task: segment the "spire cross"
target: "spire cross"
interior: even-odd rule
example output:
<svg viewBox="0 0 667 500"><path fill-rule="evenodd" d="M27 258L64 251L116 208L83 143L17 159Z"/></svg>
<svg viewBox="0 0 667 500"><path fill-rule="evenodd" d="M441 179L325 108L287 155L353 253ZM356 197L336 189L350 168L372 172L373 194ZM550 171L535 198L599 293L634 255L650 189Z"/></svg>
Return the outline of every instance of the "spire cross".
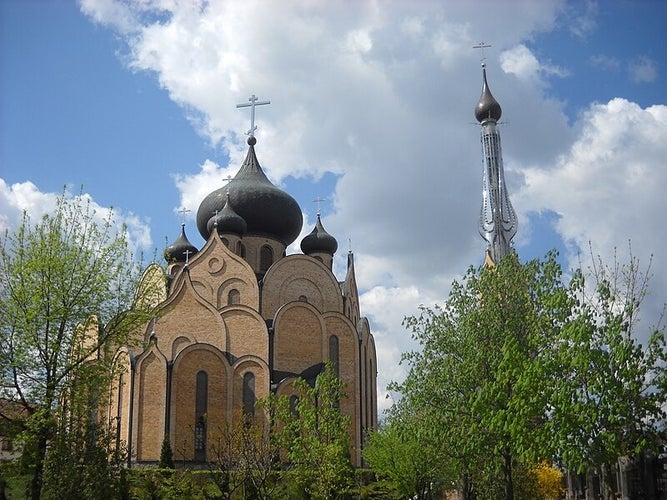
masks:
<svg viewBox="0 0 667 500"><path fill-rule="evenodd" d="M193 253L192 251L188 250L182 253L186 256L186 260L185 265L188 266L189 262L189 255Z"/></svg>
<svg viewBox="0 0 667 500"><path fill-rule="evenodd" d="M270 101L258 101L258 99L254 94L248 98L249 103L236 104L237 108L251 107L251 126L246 135L254 137L254 132L257 128L255 125L255 107L261 105L266 105L270 104Z"/></svg>
<svg viewBox="0 0 667 500"><path fill-rule="evenodd" d="M326 201L326 198L317 197L314 201L312 202L317 203L317 215L320 215L321 211L321 202Z"/></svg>
<svg viewBox="0 0 667 500"><path fill-rule="evenodd" d="M486 43L482 41L478 44L473 46L472 48L476 49L480 49L481 53L481 58L482 66L485 66L486 64L485 62L486 58L484 54L484 49L487 48L491 47L491 45Z"/></svg>
<svg viewBox="0 0 667 500"><path fill-rule="evenodd" d="M232 175L228 175L227 177L222 179L222 180L227 183L223 185L227 187L226 193L229 195L229 186L230 182L234 179L230 176Z"/></svg>
<svg viewBox="0 0 667 500"><path fill-rule="evenodd" d="M219 210L216 209L214 212L214 226L217 227L218 225L218 218Z"/></svg>
<svg viewBox="0 0 667 500"><path fill-rule="evenodd" d="M190 212L191 210L184 208L182 208L182 209L178 211L181 215L182 220L182 224L185 225L185 220L186 214Z"/></svg>

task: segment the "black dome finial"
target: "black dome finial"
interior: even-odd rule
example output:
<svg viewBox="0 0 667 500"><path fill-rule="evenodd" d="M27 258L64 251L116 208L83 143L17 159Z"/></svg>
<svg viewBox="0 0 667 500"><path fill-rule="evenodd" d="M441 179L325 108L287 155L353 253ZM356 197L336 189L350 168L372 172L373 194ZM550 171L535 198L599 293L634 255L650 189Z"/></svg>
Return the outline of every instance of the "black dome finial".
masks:
<svg viewBox="0 0 667 500"><path fill-rule="evenodd" d="M181 225L181 233L175 241L165 249L164 254L165 259L168 263L185 262L188 260L189 255L195 255L198 251L196 247L190 243L185 233L185 221Z"/></svg>
<svg viewBox="0 0 667 500"><path fill-rule="evenodd" d="M487 80L486 69L486 64L482 63L483 82L482 93L474 111L475 116L478 122L482 123L489 120L499 121L502 114L502 110L500 105L490 92Z"/></svg>
<svg viewBox="0 0 667 500"><path fill-rule="evenodd" d="M321 218L318 211L316 225L312 232L302 239L300 246L304 254L308 255L312 253L323 252L332 255L336 252L338 245L337 240L325 230L321 222Z"/></svg>

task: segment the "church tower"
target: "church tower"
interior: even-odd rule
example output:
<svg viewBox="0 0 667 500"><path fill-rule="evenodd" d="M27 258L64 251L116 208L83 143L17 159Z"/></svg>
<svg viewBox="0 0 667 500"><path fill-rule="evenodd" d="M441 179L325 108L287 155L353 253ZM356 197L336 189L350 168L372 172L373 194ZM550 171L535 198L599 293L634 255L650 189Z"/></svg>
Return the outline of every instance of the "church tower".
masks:
<svg viewBox="0 0 667 500"><path fill-rule="evenodd" d="M481 140L483 159L483 183L482 204L479 222L479 233L487 241L487 249L485 263L493 264L498 262L511 251L510 242L516 233L518 224L516 215L509 198L504 177L504 172L500 136L497 125L502 113L500 105L491 93L487 81L486 66L483 62L482 67L483 86L481 95L474 111L475 116L481 127Z"/></svg>

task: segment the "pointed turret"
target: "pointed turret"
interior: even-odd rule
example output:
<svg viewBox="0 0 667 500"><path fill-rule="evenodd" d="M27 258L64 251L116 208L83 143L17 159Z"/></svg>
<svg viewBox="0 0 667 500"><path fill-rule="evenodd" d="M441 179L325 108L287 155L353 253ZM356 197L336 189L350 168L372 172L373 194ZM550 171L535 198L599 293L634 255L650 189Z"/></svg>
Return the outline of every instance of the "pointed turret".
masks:
<svg viewBox="0 0 667 500"><path fill-rule="evenodd" d="M185 233L185 224L184 221L181 225L181 233L175 241L164 250L164 259L170 264L180 262L180 263L188 261L189 256L193 256L198 251L196 247L190 243Z"/></svg>
<svg viewBox="0 0 667 500"><path fill-rule="evenodd" d="M321 221L320 213L318 211L316 224L312 232L302 239L300 246L304 254L314 257L321 261L331 269L333 261L333 256L338 248L338 243L336 239L326 231Z"/></svg>
<svg viewBox="0 0 667 500"><path fill-rule="evenodd" d="M227 200L222 210L209 219L207 226L208 233L213 233L213 227L217 228L218 233L222 235L223 234L231 233L242 237L247 231L247 223L233 208L228 191L227 196Z"/></svg>
<svg viewBox="0 0 667 500"><path fill-rule="evenodd" d="M338 245L337 240L325 230L321 222L320 214L318 212L316 226L310 234L303 238L300 245L303 253L309 255L313 253L325 253L332 255L336 252Z"/></svg>
<svg viewBox="0 0 667 500"><path fill-rule="evenodd" d="M475 109L475 118L481 123L487 120L494 120L495 122L499 121L502 114L502 110L499 103L493 96L489 89L487 78L485 65L482 66L483 78L483 84L481 96Z"/></svg>
<svg viewBox="0 0 667 500"><path fill-rule="evenodd" d="M501 116L502 112L500 105L490 92L487 80L485 63L482 65L483 81L482 93L474 111L475 116L481 125L481 140L483 156L483 184L482 205L479 224L479 231L481 235L487 242L487 258L496 263L511 251L510 243L517 230L517 218L510 201L505 182L500 137L497 127L497 123Z"/></svg>

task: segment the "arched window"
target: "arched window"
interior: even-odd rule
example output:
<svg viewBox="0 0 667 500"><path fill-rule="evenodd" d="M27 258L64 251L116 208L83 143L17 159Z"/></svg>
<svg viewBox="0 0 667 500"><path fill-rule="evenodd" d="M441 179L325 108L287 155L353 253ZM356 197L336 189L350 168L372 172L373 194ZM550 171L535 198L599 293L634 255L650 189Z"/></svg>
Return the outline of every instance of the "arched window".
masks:
<svg viewBox="0 0 667 500"><path fill-rule="evenodd" d="M237 244L236 254L245 259L246 255L246 249L245 245L241 242L240 241Z"/></svg>
<svg viewBox="0 0 667 500"><path fill-rule="evenodd" d="M303 295L300 295L299 297L299 301L308 303L308 299L307 296Z"/></svg>
<svg viewBox="0 0 667 500"><path fill-rule="evenodd" d="M121 421L123 400L123 396L124 374L120 373L118 381L118 395L117 402L116 423L115 430L117 434L117 442L118 442L121 430Z"/></svg>
<svg viewBox="0 0 667 500"><path fill-rule="evenodd" d="M207 411L207 403L208 377L206 371L199 371L196 376L195 407L195 417L194 428L195 432L194 439L195 461L206 461L206 423L205 418Z"/></svg>
<svg viewBox="0 0 667 500"><path fill-rule="evenodd" d="M228 305L237 304L241 303L240 302L240 293L237 289L233 289L229 291L228 296L228 302L227 300Z"/></svg>
<svg viewBox="0 0 667 500"><path fill-rule="evenodd" d="M226 238L221 238L221 240L225 246L229 248L229 240Z"/></svg>
<svg viewBox="0 0 667 500"><path fill-rule="evenodd" d="M246 372L243 377L243 413L247 416L254 416L255 406L255 375L251 372Z"/></svg>
<svg viewBox="0 0 667 500"><path fill-rule="evenodd" d="M332 364L334 371L337 376L340 376L339 369L339 338L335 335L331 335L329 338L329 358Z"/></svg>
<svg viewBox="0 0 667 500"><path fill-rule="evenodd" d="M268 245L263 245L260 250L260 272L266 272L273 263L273 249Z"/></svg>

